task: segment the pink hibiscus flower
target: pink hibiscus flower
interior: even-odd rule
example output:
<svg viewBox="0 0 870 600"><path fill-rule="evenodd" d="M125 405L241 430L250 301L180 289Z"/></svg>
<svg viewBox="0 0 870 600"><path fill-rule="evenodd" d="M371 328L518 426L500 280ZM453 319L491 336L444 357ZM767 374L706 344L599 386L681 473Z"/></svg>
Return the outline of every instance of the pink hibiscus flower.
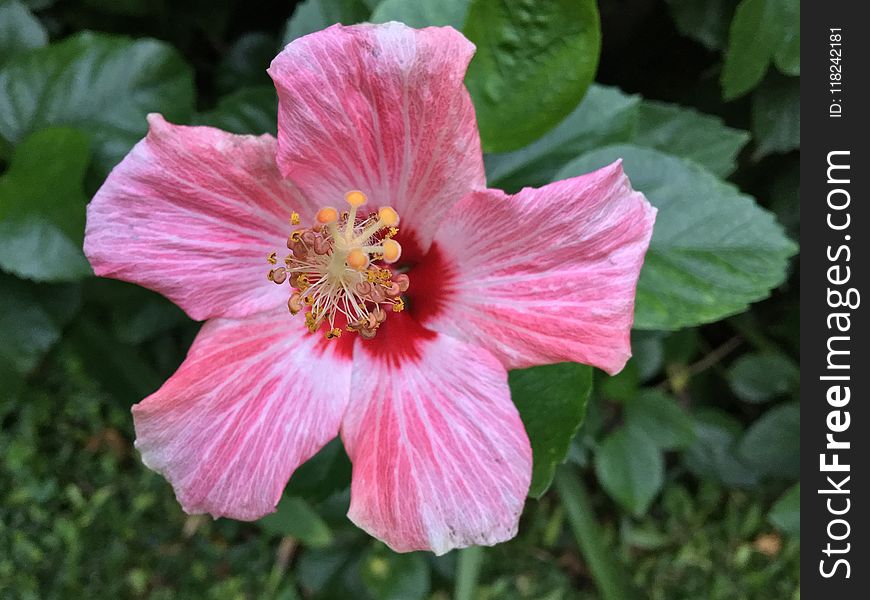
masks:
<svg viewBox="0 0 870 600"><path fill-rule="evenodd" d="M514 536L530 483L532 460L530 444L507 387L507 369L573 360L616 373L627 361L637 279L651 235L655 211L629 184L618 162L590 174L512 195L487 189L474 110L462 78L475 47L452 28L413 29L394 23L330 28L290 43L268 69L279 95L279 137L234 135L212 128L171 125L158 115L149 116L150 132L113 171L88 207L85 251L97 274L134 282L164 294L197 320L206 320L181 367L159 390L132 408L143 463L169 479L184 510L251 521L273 511L292 472L339 433L353 465L349 519L399 552L426 548L438 553L474 544L490 545Z"/></svg>

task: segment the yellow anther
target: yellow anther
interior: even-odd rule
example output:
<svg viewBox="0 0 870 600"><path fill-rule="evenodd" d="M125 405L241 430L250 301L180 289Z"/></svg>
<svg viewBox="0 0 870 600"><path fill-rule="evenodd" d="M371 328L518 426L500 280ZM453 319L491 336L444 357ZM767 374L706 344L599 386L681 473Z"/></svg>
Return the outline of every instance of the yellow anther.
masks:
<svg viewBox="0 0 870 600"><path fill-rule="evenodd" d="M324 207L319 210L316 215L316 219L319 223L324 224L330 224L335 222L338 220L339 214L335 208L331 207Z"/></svg>
<svg viewBox="0 0 870 600"><path fill-rule="evenodd" d="M345 193L345 199L349 205L355 208L361 206L367 202L367 196L362 192L358 190L353 190Z"/></svg>
<svg viewBox="0 0 870 600"><path fill-rule="evenodd" d="M277 263L277 252L272 251L267 257L267 260L269 264L273 265Z"/></svg>
<svg viewBox="0 0 870 600"><path fill-rule="evenodd" d="M315 301L313 297L309 295L307 295L303 297L303 301L305 304L310 306L314 304L314 300Z"/></svg>
<svg viewBox="0 0 870 600"><path fill-rule="evenodd" d="M405 307L404 302L401 298L397 298L393 301L393 305L392 310L397 313L403 311Z"/></svg>
<svg viewBox="0 0 870 600"><path fill-rule="evenodd" d="M401 245L393 239L385 239L382 244L383 248L383 260L388 263L394 263L401 257Z"/></svg>
<svg viewBox="0 0 870 600"><path fill-rule="evenodd" d="M399 215L392 207L386 206L378 209L378 217L383 226L389 227L393 227L399 223Z"/></svg>
<svg viewBox="0 0 870 600"><path fill-rule="evenodd" d="M398 234L399 230L399 229L395 227L391 227L385 236L385 239L389 239L394 237L394 236Z"/></svg>
<svg viewBox="0 0 870 600"><path fill-rule="evenodd" d="M297 242L301 241L301 235L307 230L301 229L297 229L299 230L295 230L290 234L289 239L292 242Z"/></svg>
<svg viewBox="0 0 870 600"><path fill-rule="evenodd" d="M350 251L347 255L346 262L349 267L358 271L362 271L366 269L369 263L369 256L361 250L357 248Z"/></svg>
<svg viewBox="0 0 870 600"><path fill-rule="evenodd" d="M326 339L334 339L340 337L342 333L342 330L338 328L334 328L327 331L325 335Z"/></svg>
<svg viewBox="0 0 870 600"><path fill-rule="evenodd" d="M290 220L290 224L293 225L298 225L300 222L300 216L297 212L293 211L295 212L291 212Z"/></svg>

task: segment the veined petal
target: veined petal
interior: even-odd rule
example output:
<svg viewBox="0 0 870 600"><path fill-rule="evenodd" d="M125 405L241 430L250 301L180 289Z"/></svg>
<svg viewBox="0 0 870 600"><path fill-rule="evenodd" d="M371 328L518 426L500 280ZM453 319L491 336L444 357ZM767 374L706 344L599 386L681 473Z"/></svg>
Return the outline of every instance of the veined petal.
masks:
<svg viewBox="0 0 870 600"><path fill-rule="evenodd" d="M294 181L309 197L324 205L340 202L348 190L362 190L375 206L392 205L402 217L401 227L414 230L422 247L427 248L441 215L469 191L485 188L485 178L474 108L462 81L475 46L450 27L416 30L394 22L378 25L334 26L291 42L273 62L269 70L279 95L278 163L283 173Z"/></svg>
<svg viewBox="0 0 870 600"><path fill-rule="evenodd" d="M218 319L205 323L179 370L156 392L133 407L137 446L145 464L168 478L183 509L190 514L205 513L251 521L273 511L292 472L337 434L349 395L351 363L347 344L331 344L319 336L311 335L284 311L271 311L241 320Z"/></svg>
<svg viewBox="0 0 870 600"><path fill-rule="evenodd" d="M342 425L342 437L354 467L349 518L356 524L397 551L431 550L438 554L470 545L491 545L514 537L530 483L532 458L529 442L516 408L511 401L504 367L488 352L443 335L423 330L408 316L391 319L372 342L357 342L352 380L353 398Z"/></svg>
<svg viewBox="0 0 870 600"><path fill-rule="evenodd" d="M631 354L629 337L633 318L636 285L652 233L656 211L639 192L633 191L619 161L595 172L534 189L527 188L510 197L496 190L471 194L454 207L437 233L433 248L450 270L442 295L447 306L424 325L489 349L509 369L563 361L573 361L593 365L613 374L621 370Z"/></svg>
<svg viewBox="0 0 870 600"><path fill-rule="evenodd" d="M291 210L315 212L294 187L281 177L275 162L276 142L272 136L239 136L208 127L177 126L166 122L159 114L149 115L150 132L112 172L88 207L84 251L98 275L130 281L164 294L197 320L219 316L241 317L286 303L286 293L267 280L267 254L286 245Z"/></svg>

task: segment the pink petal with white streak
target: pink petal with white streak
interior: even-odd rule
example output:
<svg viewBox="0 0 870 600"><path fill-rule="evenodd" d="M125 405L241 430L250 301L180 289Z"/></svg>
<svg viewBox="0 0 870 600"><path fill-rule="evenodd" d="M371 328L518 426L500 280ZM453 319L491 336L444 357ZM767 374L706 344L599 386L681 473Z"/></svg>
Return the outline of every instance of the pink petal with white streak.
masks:
<svg viewBox="0 0 870 600"><path fill-rule="evenodd" d="M273 511L293 471L337 434L349 395L351 364L348 344L330 344L321 336L312 334L282 310L240 320L218 319L206 322L181 367L158 391L133 407L137 446L146 465L167 477L186 513L204 513L251 521Z"/></svg>
<svg viewBox="0 0 870 600"><path fill-rule="evenodd" d="M218 316L241 317L286 303L286 292L267 280L266 255L285 246L290 227L287 221L293 208L311 218L317 209L304 202L298 191L280 175L275 162L276 142L272 136L240 136L207 127L176 126L166 122L159 114L149 115L150 130L109 176L88 207L84 250L97 275L130 281L164 294L197 320Z"/></svg>
<svg viewBox="0 0 870 600"><path fill-rule="evenodd" d="M565 361L591 364L612 374L621 370L631 354L629 337L633 318L636 285L652 233L656 211L639 192L633 191L619 161L595 172L534 189L527 188L510 197L497 190L470 194L449 213L433 244L452 271L444 283L443 296L446 307L424 325L482 346L497 356L508 369Z"/></svg>
<svg viewBox="0 0 870 600"><path fill-rule="evenodd" d="M403 314L393 316L371 344L357 342L352 383L354 397L342 425L342 437L353 464L350 520L397 551L430 550L437 554L472 545L491 545L514 537L530 483L532 459L531 448L518 412L510 400L506 371L492 354L443 335L427 332Z"/></svg>
<svg viewBox="0 0 870 600"><path fill-rule="evenodd" d="M334 26L291 42L268 69L277 87L279 99L278 163L283 173L320 204L340 204L346 191L359 189L368 195L373 206L392 205L402 217L402 227L413 229L422 248L427 248L441 215L470 190L485 188L485 177L474 109L462 79L475 47L451 27L416 30L395 22L378 25Z"/></svg>

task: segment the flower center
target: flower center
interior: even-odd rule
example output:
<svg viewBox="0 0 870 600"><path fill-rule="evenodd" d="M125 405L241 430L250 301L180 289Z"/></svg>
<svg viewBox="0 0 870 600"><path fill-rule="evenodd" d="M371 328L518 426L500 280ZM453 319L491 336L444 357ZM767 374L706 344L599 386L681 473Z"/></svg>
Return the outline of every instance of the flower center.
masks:
<svg viewBox="0 0 870 600"><path fill-rule="evenodd" d="M398 232L399 214L390 206L381 207L376 212L360 214L359 209L368 202L365 193L355 190L344 194L349 210L340 212L334 207L323 207L315 215L315 225L309 228L297 228L289 235L287 246L291 251L284 259L285 266L273 268L268 272L268 279L279 285L287 281L292 289L288 302L290 314L304 313L306 327L313 333L324 327L326 339L335 339L343 333L336 325L337 318L346 323L345 330L357 333L365 339L372 339L387 316L387 308L397 313L404 309L403 293L409 288L409 278L405 273L397 274L389 267L401 256L401 246L393 238ZM292 225L300 224L300 216L294 212L289 220ZM268 256L268 263L277 264L277 251Z"/></svg>

